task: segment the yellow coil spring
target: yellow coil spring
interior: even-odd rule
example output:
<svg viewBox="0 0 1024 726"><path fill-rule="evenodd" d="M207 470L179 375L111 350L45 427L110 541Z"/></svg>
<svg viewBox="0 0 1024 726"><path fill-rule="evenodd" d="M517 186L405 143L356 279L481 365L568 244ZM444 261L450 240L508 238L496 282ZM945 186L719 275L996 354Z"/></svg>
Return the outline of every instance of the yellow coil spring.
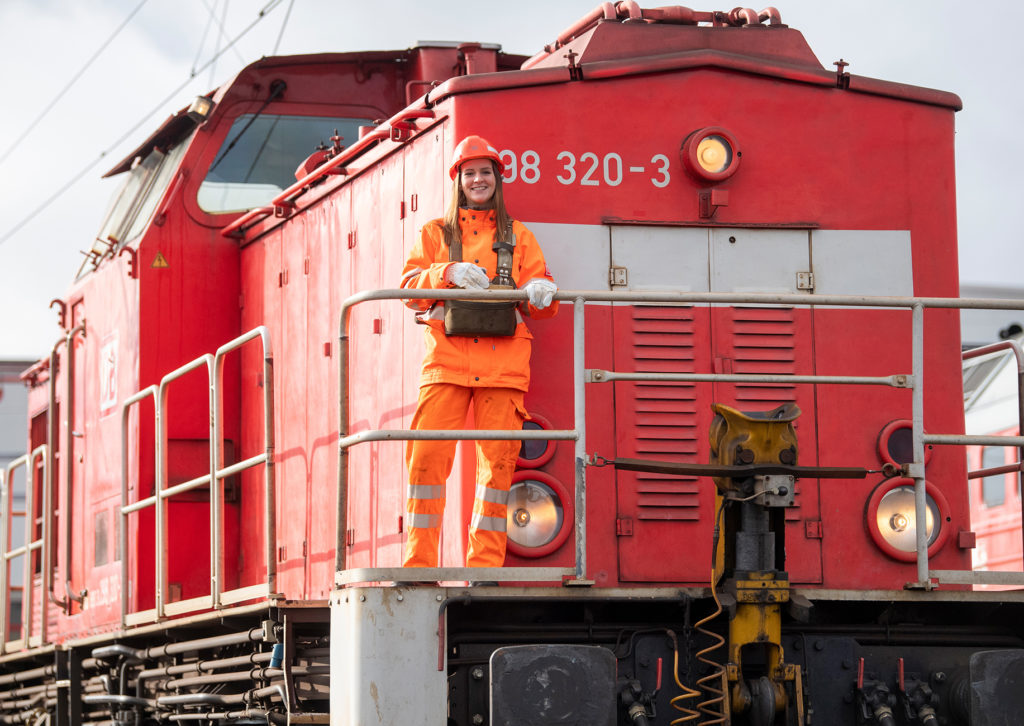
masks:
<svg viewBox="0 0 1024 726"><path fill-rule="evenodd" d="M697 709L706 719L702 721L703 726L710 726L727 723L726 702L727 675L724 665L709 659L709 654L716 650L725 646L726 639L705 627L722 613L723 609L717 595L716 556L723 512L727 500L723 499L720 504L716 513L713 533L710 589L717 609L694 625L695 630L709 637L714 642L696 653L697 660L712 667L712 672L697 680L696 686L708 696L705 700L697 704ZM693 720L694 716L687 716L684 720Z"/></svg>
<svg viewBox="0 0 1024 726"><path fill-rule="evenodd" d="M710 637L714 642L700 651L696 655L697 660L713 667L713 672L697 680L697 686L710 697L697 705L698 712L711 719L702 721L703 726L726 723L725 703L726 673L724 666L707 657L710 653L724 646L726 641L722 636L703 627L724 612L716 593L715 573L712 569L711 589L716 606L716 611L696 623L695 630Z"/></svg>
<svg viewBox="0 0 1024 726"><path fill-rule="evenodd" d="M679 650L677 640L674 632L668 631L672 640L674 651L674 677L676 685L683 693L672 698L670 702L673 708L683 713L682 716L670 722L670 726L673 726L693 721L699 718L700 714L698 712L686 707L684 701L701 696L700 692L689 687L682 683L679 674Z"/></svg>

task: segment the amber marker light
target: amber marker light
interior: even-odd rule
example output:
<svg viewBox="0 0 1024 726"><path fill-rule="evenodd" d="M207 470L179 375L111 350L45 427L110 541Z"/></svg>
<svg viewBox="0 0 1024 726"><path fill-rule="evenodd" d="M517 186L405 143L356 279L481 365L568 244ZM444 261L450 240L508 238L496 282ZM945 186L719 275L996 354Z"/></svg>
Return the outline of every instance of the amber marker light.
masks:
<svg viewBox="0 0 1024 726"><path fill-rule="evenodd" d="M702 139L697 146L697 161L706 172L717 174L727 169L732 161L732 149L722 136L712 135Z"/></svg>
<svg viewBox="0 0 1024 726"><path fill-rule="evenodd" d="M684 167L693 175L708 182L719 182L729 177L737 171L742 154L734 136L722 127L707 127L693 132L684 140L680 154Z"/></svg>

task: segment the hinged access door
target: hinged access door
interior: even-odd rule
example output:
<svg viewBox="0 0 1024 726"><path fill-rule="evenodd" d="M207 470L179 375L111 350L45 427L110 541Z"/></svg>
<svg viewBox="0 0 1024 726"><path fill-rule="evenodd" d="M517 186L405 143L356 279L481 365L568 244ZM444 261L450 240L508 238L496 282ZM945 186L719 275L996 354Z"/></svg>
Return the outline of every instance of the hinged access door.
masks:
<svg viewBox="0 0 1024 726"><path fill-rule="evenodd" d="M615 368L620 371L772 374L813 373L810 310L779 306L633 305L615 306ZM797 292L798 272L810 272L807 231L647 227L612 227L612 265L629 269L629 290L676 290L684 292ZM801 439L800 464L817 464L813 387L790 384L678 383L621 382L616 384L617 456L691 463L709 462L708 430L712 419L711 404L718 401L745 411L767 411L784 402L796 401L803 412L796 426ZM665 571L666 557L681 581L703 582L710 574L714 484L710 478L619 472L617 476L617 520L630 523L619 531L620 580L652 581ZM801 480L797 485L797 508L787 511L787 567L794 582L817 582L821 579L820 539L809 538L800 521L818 518L817 480ZM651 550L659 553L657 562L650 561Z"/></svg>

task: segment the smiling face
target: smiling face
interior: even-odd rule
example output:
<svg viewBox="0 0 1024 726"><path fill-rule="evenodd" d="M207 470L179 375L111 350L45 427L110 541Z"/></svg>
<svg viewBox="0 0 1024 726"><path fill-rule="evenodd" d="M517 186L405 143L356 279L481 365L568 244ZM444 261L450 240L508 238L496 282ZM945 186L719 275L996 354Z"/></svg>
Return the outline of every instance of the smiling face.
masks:
<svg viewBox="0 0 1024 726"><path fill-rule="evenodd" d="M460 167L459 174L461 187L468 204L476 206L482 206L490 202L495 193L496 181L493 163L488 159L469 159Z"/></svg>

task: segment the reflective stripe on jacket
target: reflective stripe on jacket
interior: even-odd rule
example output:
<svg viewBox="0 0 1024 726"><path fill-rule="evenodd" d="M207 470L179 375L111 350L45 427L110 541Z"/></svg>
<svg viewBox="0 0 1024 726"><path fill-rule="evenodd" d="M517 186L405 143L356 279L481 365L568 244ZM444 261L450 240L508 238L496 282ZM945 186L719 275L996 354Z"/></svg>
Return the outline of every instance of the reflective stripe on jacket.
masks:
<svg viewBox="0 0 1024 726"><path fill-rule="evenodd" d="M407 301L408 306L421 312L420 320L426 324L426 351L420 384L445 383L474 387L507 387L527 391L530 375L529 361L532 337L525 323L520 320L514 335L507 337L461 337L444 335L443 305L429 299ZM400 286L409 289L452 289L443 279L449 264L448 246L444 243L443 219L436 219L424 225L404 267ZM496 232L493 211L460 209L463 260L485 268L489 279L496 275L497 256L492 247ZM517 220L513 225L516 242L513 256L512 277L520 289L535 277L552 280L539 245L531 232ZM555 316L559 305L557 301L541 311L525 301L519 308L529 316L540 319Z"/></svg>

